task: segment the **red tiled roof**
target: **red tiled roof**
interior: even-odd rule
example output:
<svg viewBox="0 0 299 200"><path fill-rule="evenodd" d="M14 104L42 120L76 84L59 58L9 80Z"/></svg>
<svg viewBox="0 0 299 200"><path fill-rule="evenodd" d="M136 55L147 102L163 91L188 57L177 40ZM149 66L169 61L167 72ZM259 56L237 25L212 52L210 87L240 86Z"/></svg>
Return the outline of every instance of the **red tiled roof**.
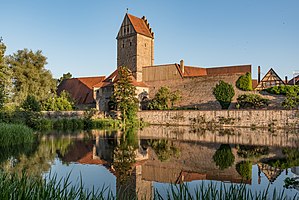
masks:
<svg viewBox="0 0 299 200"><path fill-rule="evenodd" d="M129 14L127 14L127 15L133 26L136 32L143 35L153 38L153 34L151 32L149 28L143 19L137 17Z"/></svg>
<svg viewBox="0 0 299 200"><path fill-rule="evenodd" d="M76 104L89 104L94 102L93 91L93 86L101 83L105 78L105 76L101 76L97 77L89 77L73 78L64 80L58 87L57 92L59 95L63 90L67 91L74 100Z"/></svg>
<svg viewBox="0 0 299 200"><path fill-rule="evenodd" d="M111 86L118 81L119 77L118 76L118 69L117 69L103 81L103 83L102 87ZM131 75L131 80L133 85L137 87L148 87L148 85L147 85L143 82L137 82L135 78L132 76Z"/></svg>
<svg viewBox="0 0 299 200"><path fill-rule="evenodd" d="M103 81L104 81L105 77L106 76L100 76L98 77L82 77L76 78L80 81L85 84L88 88L92 89L94 85L95 85Z"/></svg>

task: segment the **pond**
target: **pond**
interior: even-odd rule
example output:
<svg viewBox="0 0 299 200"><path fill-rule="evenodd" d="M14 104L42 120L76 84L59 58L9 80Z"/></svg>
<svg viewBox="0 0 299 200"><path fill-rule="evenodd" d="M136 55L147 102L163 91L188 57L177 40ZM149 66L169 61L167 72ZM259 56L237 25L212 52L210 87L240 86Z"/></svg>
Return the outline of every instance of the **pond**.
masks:
<svg viewBox="0 0 299 200"><path fill-rule="evenodd" d="M6 171L21 173L25 170L29 174L36 177L50 178L56 175L58 179L68 177L71 184L83 184L86 189L96 189L108 188L114 195L131 194L141 198L151 199L156 191L164 198L167 194L167 190L184 183L192 194L200 185L208 185L212 183L217 188L234 184L242 184L254 191L262 191L268 189L271 194L275 190L280 191L284 190L288 197L293 197L298 194L299 187L284 188L284 179L299 177L299 134L288 130L276 130L278 131L259 129L254 130L242 128L214 130L204 130L187 127L150 126L138 131L130 129L123 132L107 130L93 130L89 132L83 132L63 134L54 132L41 137L37 144L17 146L10 149L0 149L0 167Z"/></svg>

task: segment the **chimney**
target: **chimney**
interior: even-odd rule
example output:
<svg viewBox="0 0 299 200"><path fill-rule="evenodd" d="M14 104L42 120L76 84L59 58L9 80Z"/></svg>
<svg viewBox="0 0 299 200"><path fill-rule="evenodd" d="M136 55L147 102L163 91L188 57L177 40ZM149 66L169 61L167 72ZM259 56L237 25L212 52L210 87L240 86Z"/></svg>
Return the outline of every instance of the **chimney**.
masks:
<svg viewBox="0 0 299 200"><path fill-rule="evenodd" d="M287 86L288 82L288 78L289 77L285 76L285 83Z"/></svg>
<svg viewBox="0 0 299 200"><path fill-rule="evenodd" d="M262 67L258 66L258 83L260 83L260 80L261 76L260 78L261 72L261 68Z"/></svg>
<svg viewBox="0 0 299 200"><path fill-rule="evenodd" d="M182 72L183 75L184 73L184 68L185 70L184 65L184 60L180 60L180 68Z"/></svg>

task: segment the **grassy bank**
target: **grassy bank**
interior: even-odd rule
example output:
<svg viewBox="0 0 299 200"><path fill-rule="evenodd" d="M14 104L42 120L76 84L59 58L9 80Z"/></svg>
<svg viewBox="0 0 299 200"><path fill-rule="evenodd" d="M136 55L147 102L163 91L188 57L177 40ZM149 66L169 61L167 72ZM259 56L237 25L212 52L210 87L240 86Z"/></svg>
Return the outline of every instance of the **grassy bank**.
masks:
<svg viewBox="0 0 299 200"><path fill-rule="evenodd" d="M63 180L61 179L57 179L55 176L46 181L41 179L31 178L24 175L20 176L10 175L0 171L0 199L79 199L135 199L139 196L145 196L145 194L138 195L123 191L124 196L115 196L110 188L103 187L96 191L94 190L85 190L81 181L75 186L69 182L69 177ZM271 195L267 188L264 191L256 192L246 187L246 185L240 184L227 185L223 184L217 187L216 184L208 184L210 185L198 184L194 190L189 189L187 184L175 185L171 186L166 192L162 194L156 189L151 196L155 199L171 199L178 200L191 199L208 200L212 199L227 200L249 200L253 199L258 200L267 200L265 199L279 200L298 199L298 197L287 197L285 191L278 192L275 189Z"/></svg>
<svg viewBox="0 0 299 200"><path fill-rule="evenodd" d="M35 136L32 129L24 125L20 124L14 124L0 123L0 146L5 146L3 147L18 145L22 144L33 143L35 140Z"/></svg>

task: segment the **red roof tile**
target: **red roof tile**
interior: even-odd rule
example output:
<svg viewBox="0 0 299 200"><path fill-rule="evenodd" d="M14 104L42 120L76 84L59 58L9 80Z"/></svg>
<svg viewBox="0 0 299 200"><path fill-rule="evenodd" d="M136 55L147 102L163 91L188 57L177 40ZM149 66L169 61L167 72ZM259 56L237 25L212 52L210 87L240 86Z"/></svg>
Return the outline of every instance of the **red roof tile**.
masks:
<svg viewBox="0 0 299 200"><path fill-rule="evenodd" d="M150 30L148 26L143 19L137 17L129 14L127 14L127 15L133 26L136 32L140 34L145 35L145 36L153 38L153 35Z"/></svg>
<svg viewBox="0 0 299 200"><path fill-rule="evenodd" d="M80 104L89 104L94 103L93 90L93 86L101 83L105 78L104 76L99 76L101 77L89 77L73 78L64 80L58 87L57 92L59 94L64 90L68 92L74 100L77 105Z"/></svg>
<svg viewBox="0 0 299 200"><path fill-rule="evenodd" d="M104 80L102 87L111 86L118 81L119 77L118 76L118 69L115 70L115 71ZM131 75L131 80L133 85L137 87L148 87L148 85L147 85L143 82L137 82L135 78L132 76Z"/></svg>

